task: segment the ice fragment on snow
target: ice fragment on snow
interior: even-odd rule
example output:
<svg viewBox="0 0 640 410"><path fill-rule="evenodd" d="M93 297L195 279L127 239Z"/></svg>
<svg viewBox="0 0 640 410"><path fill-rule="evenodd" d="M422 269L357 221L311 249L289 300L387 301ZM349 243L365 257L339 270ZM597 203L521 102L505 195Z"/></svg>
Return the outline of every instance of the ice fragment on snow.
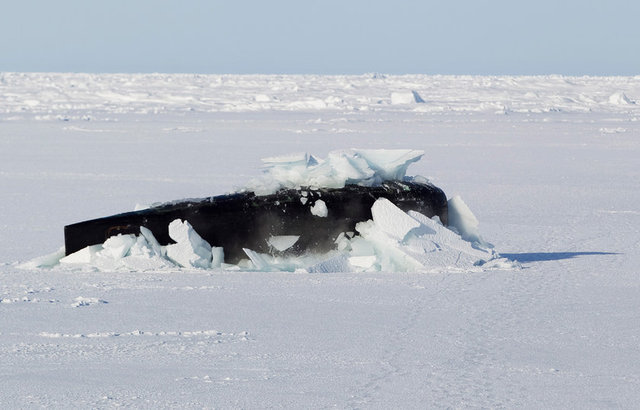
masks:
<svg viewBox="0 0 640 410"><path fill-rule="evenodd" d="M323 218L328 216L328 210L326 204L323 200L319 199L318 199L310 209L311 213L316 216L319 217L323 217Z"/></svg>
<svg viewBox="0 0 640 410"><path fill-rule="evenodd" d="M18 264L18 268L24 269L49 268L57 265L60 261L65 255L65 249L66 248L62 247L55 252L45 255L37 257L19 265Z"/></svg>
<svg viewBox="0 0 640 410"><path fill-rule="evenodd" d="M169 235L177 244L166 245L166 254L169 259L184 267L192 268L208 268L211 266L212 254L212 248L206 241L202 239L188 222L177 219L169 223Z"/></svg>
<svg viewBox="0 0 640 410"><path fill-rule="evenodd" d="M93 246L88 246L76 252L64 257L60 259L60 263L65 264L90 264L95 257L98 252L102 249L102 245L91 245Z"/></svg>
<svg viewBox="0 0 640 410"><path fill-rule="evenodd" d="M281 235L277 236L271 236L267 241L270 246L279 251L284 251L290 248L297 242L300 237L299 235Z"/></svg>
<svg viewBox="0 0 640 410"><path fill-rule="evenodd" d="M372 255L370 256L352 256L348 258L349 264L355 267L365 269L365 270L371 268L375 264L377 260L377 256Z"/></svg>
<svg viewBox="0 0 640 410"><path fill-rule="evenodd" d="M489 245L481 238L478 227L479 223L476 217L464 202L460 196L455 196L448 200L448 218L449 226L454 227L458 232L462 238L470 242L477 242L483 245Z"/></svg>
<svg viewBox="0 0 640 410"><path fill-rule="evenodd" d="M311 266L306 269L309 273L319 273L342 272L348 272L353 270L349 264L348 256L344 254L341 254L330 258L326 260Z"/></svg>
<svg viewBox="0 0 640 410"><path fill-rule="evenodd" d="M371 209L372 214L375 225L390 236L399 241L402 241L411 230L417 228L421 225L418 221L411 217L401 210L386 198L379 198L374 204Z"/></svg>

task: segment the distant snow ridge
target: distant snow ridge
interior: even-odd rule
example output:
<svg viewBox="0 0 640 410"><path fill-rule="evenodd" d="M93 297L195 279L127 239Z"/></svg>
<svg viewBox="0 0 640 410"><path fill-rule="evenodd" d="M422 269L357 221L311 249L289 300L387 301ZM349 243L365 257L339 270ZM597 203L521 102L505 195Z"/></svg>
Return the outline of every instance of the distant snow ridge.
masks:
<svg viewBox="0 0 640 410"><path fill-rule="evenodd" d="M419 112L438 115L444 112L499 114L540 114L552 112L572 113L597 112L640 112L640 104L634 102L640 94L640 77L568 77L555 75L541 76L467 76L370 74L342 76L304 75L225 75L141 74L37 73L1 73L3 98L0 98L0 121L12 121L28 119L38 121L114 121L121 115L151 115L218 112L335 111L346 113L365 111Z"/></svg>
<svg viewBox="0 0 640 410"><path fill-rule="evenodd" d="M329 152L326 160L307 153L302 153L263 159L265 165L263 176L250 182L246 189L254 192L258 195L266 195L271 194L283 188L295 189L305 187L341 188L348 184L356 184L364 186L375 186L386 180L401 180L405 177L408 166L422 158L424 152L419 150L404 149L384 150L348 149L350 150L338 150Z"/></svg>

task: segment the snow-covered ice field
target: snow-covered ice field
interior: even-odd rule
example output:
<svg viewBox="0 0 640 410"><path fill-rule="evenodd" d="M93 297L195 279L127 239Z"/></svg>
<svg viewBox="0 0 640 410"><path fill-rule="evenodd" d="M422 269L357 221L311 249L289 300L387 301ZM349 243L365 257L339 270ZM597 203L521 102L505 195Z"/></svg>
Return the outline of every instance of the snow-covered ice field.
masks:
<svg viewBox="0 0 640 410"><path fill-rule="evenodd" d="M602 77L300 76L26 74L0 72L0 404L5 408L46 407L240 407L439 408L443 407L634 408L640 399L640 77ZM326 153L351 147L423 149L425 159L410 166L409 173L427 176L449 196L460 194L479 219L481 233L501 255L520 262L521 269L437 269L429 273L383 272L337 273L239 272L183 269L137 272L18 268L21 263L57 250L63 243L63 225L130 210L136 205L232 192L260 174L260 159L295 152Z"/></svg>

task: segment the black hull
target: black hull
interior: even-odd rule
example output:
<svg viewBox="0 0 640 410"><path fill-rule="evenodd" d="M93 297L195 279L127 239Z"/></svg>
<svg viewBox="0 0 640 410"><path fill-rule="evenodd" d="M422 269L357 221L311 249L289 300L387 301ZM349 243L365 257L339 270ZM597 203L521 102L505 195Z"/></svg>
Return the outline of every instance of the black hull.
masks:
<svg viewBox="0 0 640 410"><path fill-rule="evenodd" d="M187 220L201 237L212 245L224 248L225 262L233 264L246 257L243 248L248 248L261 253L278 253L266 242L271 236L286 235L300 235L298 241L286 253L299 254L309 250L316 252L325 252L335 248L334 241L341 232L355 231L355 224L372 218L371 207L377 198L387 198L403 211L414 210L431 217L438 216L443 223L447 224L447 201L444 192L433 185L411 182L388 181L377 187L366 187L350 185L337 189L283 189L271 195L259 196L249 192L172 203L138 211L124 213L65 226L65 251L68 255L90 245L101 244L110 236L128 233L139 234L141 226L149 228L161 245L173 243L168 232L168 225L175 219ZM321 217L312 214L311 207L320 198L326 205L329 215Z"/></svg>

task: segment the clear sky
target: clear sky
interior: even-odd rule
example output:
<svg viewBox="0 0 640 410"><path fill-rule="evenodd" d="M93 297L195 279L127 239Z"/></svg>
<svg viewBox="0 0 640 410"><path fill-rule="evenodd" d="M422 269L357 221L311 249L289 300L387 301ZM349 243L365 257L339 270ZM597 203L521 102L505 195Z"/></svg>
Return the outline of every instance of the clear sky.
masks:
<svg viewBox="0 0 640 410"><path fill-rule="evenodd" d="M366 72L448 74L507 74L640 75L640 0L413 0L254 0L40 0L3 0L0 9L0 71L263 73L357 74Z"/></svg>

